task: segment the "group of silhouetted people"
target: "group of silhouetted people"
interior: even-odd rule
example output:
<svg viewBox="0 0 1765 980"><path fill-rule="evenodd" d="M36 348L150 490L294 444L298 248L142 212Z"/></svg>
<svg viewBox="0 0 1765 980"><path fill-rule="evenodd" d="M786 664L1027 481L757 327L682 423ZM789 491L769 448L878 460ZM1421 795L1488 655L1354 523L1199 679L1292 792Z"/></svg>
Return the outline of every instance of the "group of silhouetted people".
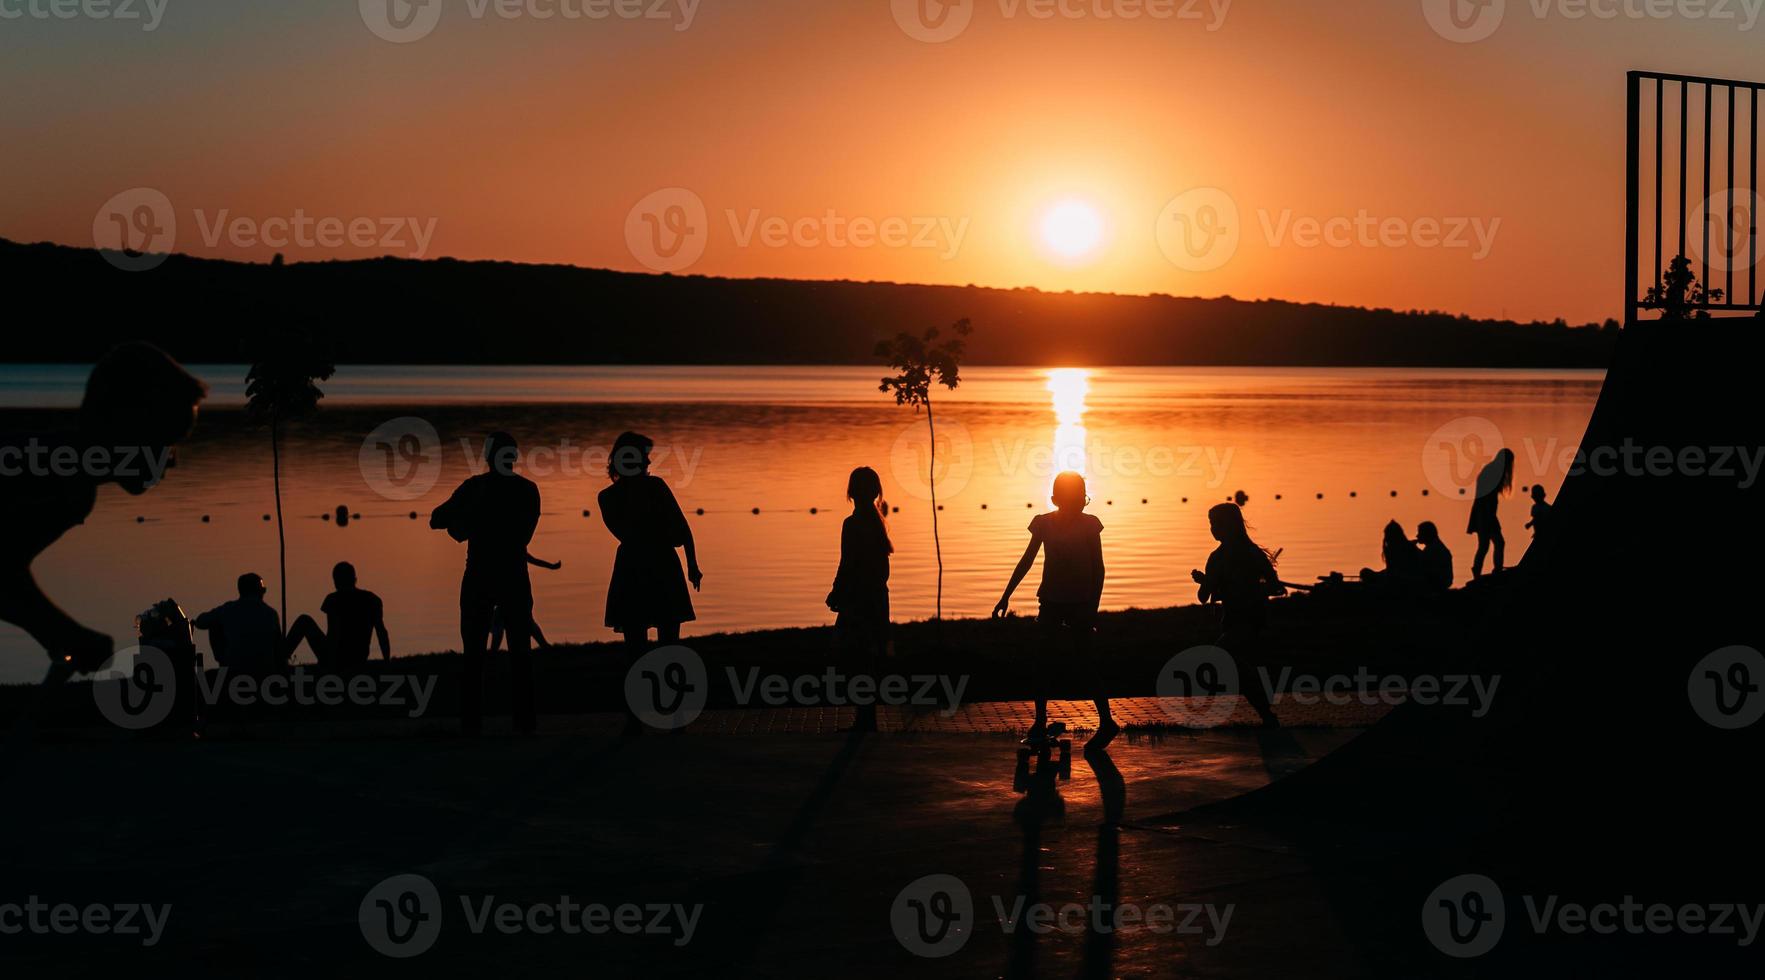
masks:
<svg viewBox="0 0 1765 980"><path fill-rule="evenodd" d="M467 733L481 730L484 659L506 639L511 661L513 714L516 730L531 733L536 725L531 645L545 640L534 619L529 567L558 568L528 552L542 510L539 488L516 471L520 452L512 436L498 431L485 440L484 471L465 480L432 514L429 524L468 546L459 597L463 663L461 719ZM618 544L606 601L605 625L622 636L628 659L673 642L695 615L691 595L703 582L690 523L666 482L650 472L653 440L629 431L616 439L608 459L609 485L598 494L601 517ZM99 668L114 652L111 638L78 624L41 593L29 569L36 556L92 511L98 486L109 481L136 495L153 486L144 474L30 472L0 480L0 505L29 516L0 537L0 617L28 631L59 663L81 673ZM1047 718L1047 658L1063 652L1088 665L1105 578L1101 521L1089 512L1084 476L1067 471L1053 480L1052 510L1029 522L1030 541L993 612L1005 617L1013 594L1040 555L1045 555L1038 595L1035 717L1028 741L1049 738L1062 726ZM355 568L345 561L333 568L334 591L323 602L326 628L302 614L284 631L259 575L240 576L237 598L198 616L193 625L209 632L220 665L252 673L284 668L301 643L307 643L321 667L350 670L368 662L372 640L386 659L392 650L380 597L358 586ZM164 458L191 429L207 387L164 353L145 343L119 345L98 363L89 377L75 432L11 437L82 452L94 447L132 447ZM853 510L841 526L839 567L827 598L848 661L871 668L889 649L891 544L881 481L873 468L853 470L846 488ZM1221 644L1247 669L1254 667L1271 597L1287 591L1274 569L1277 556L1252 541L1240 503L1223 503L1207 513L1217 548L1193 575L1200 601L1223 606ZM1384 569L1363 571L1365 581L1403 592L1444 592L1453 582L1452 556L1432 522L1421 523L1414 541L1395 520L1384 530ZM1500 498L1511 491L1515 454L1504 448L1479 472L1467 532L1478 538L1472 577L1482 577L1485 557L1493 550L1495 572L1505 566L1505 543L1497 510ZM1106 744L1120 731L1100 686L1093 693L1100 721L1094 740ZM1538 533L1549 521L1550 506L1541 487L1534 487L1531 527ZM1242 688L1266 724L1275 720L1258 684ZM859 712L858 727L875 729L873 708Z"/></svg>

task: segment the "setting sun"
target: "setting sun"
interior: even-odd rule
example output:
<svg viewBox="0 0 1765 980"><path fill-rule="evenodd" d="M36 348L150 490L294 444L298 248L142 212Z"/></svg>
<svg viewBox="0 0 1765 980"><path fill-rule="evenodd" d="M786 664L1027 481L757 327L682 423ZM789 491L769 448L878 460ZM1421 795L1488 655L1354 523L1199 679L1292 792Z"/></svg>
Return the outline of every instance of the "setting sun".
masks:
<svg viewBox="0 0 1765 980"><path fill-rule="evenodd" d="M1095 250L1102 241L1104 233L1104 222L1096 208L1081 201L1067 201L1056 205L1047 212L1041 223L1041 235L1043 243L1056 254L1068 260L1083 258Z"/></svg>

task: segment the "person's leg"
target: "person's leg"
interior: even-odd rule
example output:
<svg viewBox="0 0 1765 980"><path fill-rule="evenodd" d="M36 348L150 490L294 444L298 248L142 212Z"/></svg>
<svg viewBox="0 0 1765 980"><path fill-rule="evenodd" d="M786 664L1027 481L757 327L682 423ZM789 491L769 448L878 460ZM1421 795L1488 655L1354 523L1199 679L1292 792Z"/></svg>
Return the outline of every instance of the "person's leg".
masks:
<svg viewBox="0 0 1765 980"><path fill-rule="evenodd" d="M494 614L494 599L469 573L462 583L460 604L462 651L462 670L460 680L460 714L462 729L465 734L476 735L482 730L483 669L491 620Z"/></svg>
<svg viewBox="0 0 1765 980"><path fill-rule="evenodd" d="M1063 630L1062 618L1058 608L1044 603L1039 609L1037 619L1037 637L1032 649L1030 677L1034 704L1034 719L1030 733L1032 737L1038 737L1046 730L1050 664L1059 647Z"/></svg>
<svg viewBox="0 0 1765 980"><path fill-rule="evenodd" d="M532 657L530 645L531 597L516 595L504 607L504 625L510 658L512 714L515 730L520 733L531 734L537 729L536 709Z"/></svg>
<svg viewBox="0 0 1765 980"><path fill-rule="evenodd" d="M1492 534L1494 549L1494 570L1499 573L1505 569L1505 539L1498 527Z"/></svg>
<svg viewBox="0 0 1765 980"><path fill-rule="evenodd" d="M1481 577L1484 562L1490 547L1490 539L1484 532L1477 532L1478 545L1475 554L1472 572L1473 580Z"/></svg>
<svg viewBox="0 0 1765 980"><path fill-rule="evenodd" d="M638 661L649 650L648 637L648 628L636 630L627 630L622 633L624 644L625 671L621 676L621 691L620 698L626 717L624 725L624 735L638 735L643 733L644 725L623 692L624 680Z"/></svg>
<svg viewBox="0 0 1765 980"><path fill-rule="evenodd" d="M282 656L285 661L291 659L301 643L305 642L313 652L317 664L322 668L334 667L334 659L331 655L331 646L326 635L310 615L301 614L292 623L285 639Z"/></svg>
<svg viewBox="0 0 1765 980"><path fill-rule="evenodd" d="M1270 693L1263 688L1258 668L1260 664L1260 630L1244 627L1229 630L1219 638L1218 645L1230 654L1235 662L1240 692L1265 726L1277 726L1279 722L1273 710Z"/></svg>
<svg viewBox="0 0 1765 980"><path fill-rule="evenodd" d="M681 623L666 623L657 625L657 647L676 645L680 642Z"/></svg>

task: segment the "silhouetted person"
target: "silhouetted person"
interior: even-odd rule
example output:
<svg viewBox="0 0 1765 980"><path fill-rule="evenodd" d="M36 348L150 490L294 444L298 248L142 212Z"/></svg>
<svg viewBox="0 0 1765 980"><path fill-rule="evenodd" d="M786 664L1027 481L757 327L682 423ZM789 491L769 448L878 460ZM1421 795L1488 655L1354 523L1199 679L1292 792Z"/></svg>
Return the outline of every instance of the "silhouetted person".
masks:
<svg viewBox="0 0 1765 980"><path fill-rule="evenodd" d="M501 648L506 631L506 623L503 611L500 607L493 618L488 649L492 654ZM528 625L529 634L534 646L539 649L546 649L551 646L535 618L530 617ZM526 560L529 565L554 571L562 568L562 563L543 560L528 554Z"/></svg>
<svg viewBox="0 0 1765 980"><path fill-rule="evenodd" d="M1393 519L1384 528L1382 544L1383 570L1364 568L1361 573L1362 581L1386 591L1409 591L1422 583L1421 555L1416 543L1410 540L1401 524Z"/></svg>
<svg viewBox="0 0 1765 980"><path fill-rule="evenodd" d="M886 651L890 621L889 580L892 545L887 531L881 481L875 470L862 466L851 472L846 493L854 511L842 523L839 567L825 604L837 614L836 633L849 661L875 678L876 669ZM857 705L856 730L876 731L876 705Z"/></svg>
<svg viewBox="0 0 1765 980"><path fill-rule="evenodd" d="M140 342L116 346L99 361L89 376L75 428L61 433L20 433L0 436L0 513L6 516L0 536L0 618L19 627L45 648L52 658L81 673L99 669L114 653L113 638L78 623L44 594L30 571L34 559L69 530L90 517L101 484L114 483L131 495L144 494L164 472L153 469L153 462L173 465L172 447L190 433L207 387L159 349ZM54 464L56 452L83 461L74 467L31 464L32 452L40 463ZM90 450L111 454L107 465L86 468Z"/></svg>
<svg viewBox="0 0 1765 980"><path fill-rule="evenodd" d="M1444 592L1451 588L1455 575L1452 553L1441 539L1436 524L1424 521L1417 526L1417 541L1420 546L1419 557L1422 583L1428 591Z"/></svg>
<svg viewBox="0 0 1765 980"><path fill-rule="evenodd" d="M265 601L266 585L257 573L244 573L237 580L237 598L199 615L191 625L210 633L210 645L217 664L230 670L253 674L263 674L278 670L286 665L292 647L283 636L277 611Z"/></svg>
<svg viewBox="0 0 1765 980"><path fill-rule="evenodd" d="M1533 530L1535 538L1549 522L1552 506L1547 500L1546 493L1542 485L1534 484L1531 489L1531 498L1533 502L1530 511L1530 519L1523 527Z"/></svg>
<svg viewBox="0 0 1765 980"><path fill-rule="evenodd" d="M612 483L597 496L604 523L619 542L608 593L605 625L622 634L634 655L648 651L648 631L655 629L659 646L678 642L681 624L696 619L686 581L699 590L703 579L690 526L666 481L649 473L652 439L627 431L616 440L607 466ZM686 578L675 549L685 549Z"/></svg>
<svg viewBox="0 0 1765 980"><path fill-rule="evenodd" d="M1285 594L1285 587L1280 583L1271 554L1256 544L1249 535L1241 508L1232 503L1221 503L1208 512L1211 534L1220 544L1210 556L1205 570L1192 570L1192 579L1199 585L1198 598L1203 604L1218 601L1222 606L1222 633L1216 643L1235 659L1243 693L1266 727L1279 725L1255 669L1260 662L1260 640L1268 620L1268 600L1272 596Z"/></svg>
<svg viewBox="0 0 1765 980"><path fill-rule="evenodd" d="M1504 448L1498 452L1494 460L1478 473L1475 490L1476 494L1466 532L1476 536L1478 542L1473 563L1473 579L1481 577L1484 560L1492 545L1494 549L1494 571L1499 573L1505 569L1505 545L1498 513L1500 499L1511 493L1515 456L1512 450Z"/></svg>
<svg viewBox="0 0 1765 980"><path fill-rule="evenodd" d="M1031 539L992 614L997 618L1006 616L1012 594L1033 566L1039 551L1046 548L1037 619L1042 635L1035 666L1035 720L1026 740L1040 742L1048 732L1046 676L1053 653L1065 642L1085 672L1092 674L1099 725L1091 742L1103 748L1120 732L1089 655L1096 629L1105 573L1101 544L1102 522L1084 510L1089 501L1083 475L1068 471L1056 476L1051 499L1057 510L1035 516L1029 524Z"/></svg>
<svg viewBox="0 0 1765 980"><path fill-rule="evenodd" d="M616 439L607 463L611 485L599 492L598 501L604 524L619 542L607 595L605 625L624 636L628 665L649 650L649 631L654 628L659 647L678 643L682 624L696 619L686 580L698 591L704 579L696 558L696 547L690 526L666 481L649 473L653 439L627 431ZM635 735L643 730L635 715L627 715L626 733ZM676 549L684 549L686 560L685 579Z"/></svg>
<svg viewBox="0 0 1765 980"><path fill-rule="evenodd" d="M504 616L511 658L512 712L517 731L530 734L536 727L529 628L532 616L532 592L527 570L527 550L539 521L541 500L537 486L514 471L520 455L514 437L499 431L487 437L485 452L486 472L467 479L431 516L430 527L447 531L455 540L467 543L468 549L460 596L461 633L463 650L461 717L463 730L470 735L481 731L483 670L492 620L499 609Z"/></svg>
<svg viewBox="0 0 1765 980"><path fill-rule="evenodd" d="M377 638L382 658L390 660L390 639L384 620L382 599L373 592L358 588L356 570L350 562L339 562L333 567L332 577L336 591L327 596L320 608L327 618L327 629L320 630L315 620L304 613L297 617L289 629L287 645L290 655L304 640L312 650L319 666L326 669L353 670L367 663L370 656L370 638Z"/></svg>

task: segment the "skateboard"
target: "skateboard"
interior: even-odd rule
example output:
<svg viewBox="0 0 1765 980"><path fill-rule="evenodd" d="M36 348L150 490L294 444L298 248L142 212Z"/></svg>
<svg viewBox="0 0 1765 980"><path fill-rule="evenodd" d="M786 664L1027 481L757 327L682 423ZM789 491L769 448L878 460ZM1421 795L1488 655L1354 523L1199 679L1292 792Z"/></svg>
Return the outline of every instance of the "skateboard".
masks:
<svg viewBox="0 0 1765 980"><path fill-rule="evenodd" d="M1014 790L1023 792L1030 788L1033 780L1050 781L1056 777L1063 781L1071 779L1071 740L1065 737L1066 727L1061 721L1048 724L1045 734L1039 738L1025 738L1019 743L1014 779Z"/></svg>

